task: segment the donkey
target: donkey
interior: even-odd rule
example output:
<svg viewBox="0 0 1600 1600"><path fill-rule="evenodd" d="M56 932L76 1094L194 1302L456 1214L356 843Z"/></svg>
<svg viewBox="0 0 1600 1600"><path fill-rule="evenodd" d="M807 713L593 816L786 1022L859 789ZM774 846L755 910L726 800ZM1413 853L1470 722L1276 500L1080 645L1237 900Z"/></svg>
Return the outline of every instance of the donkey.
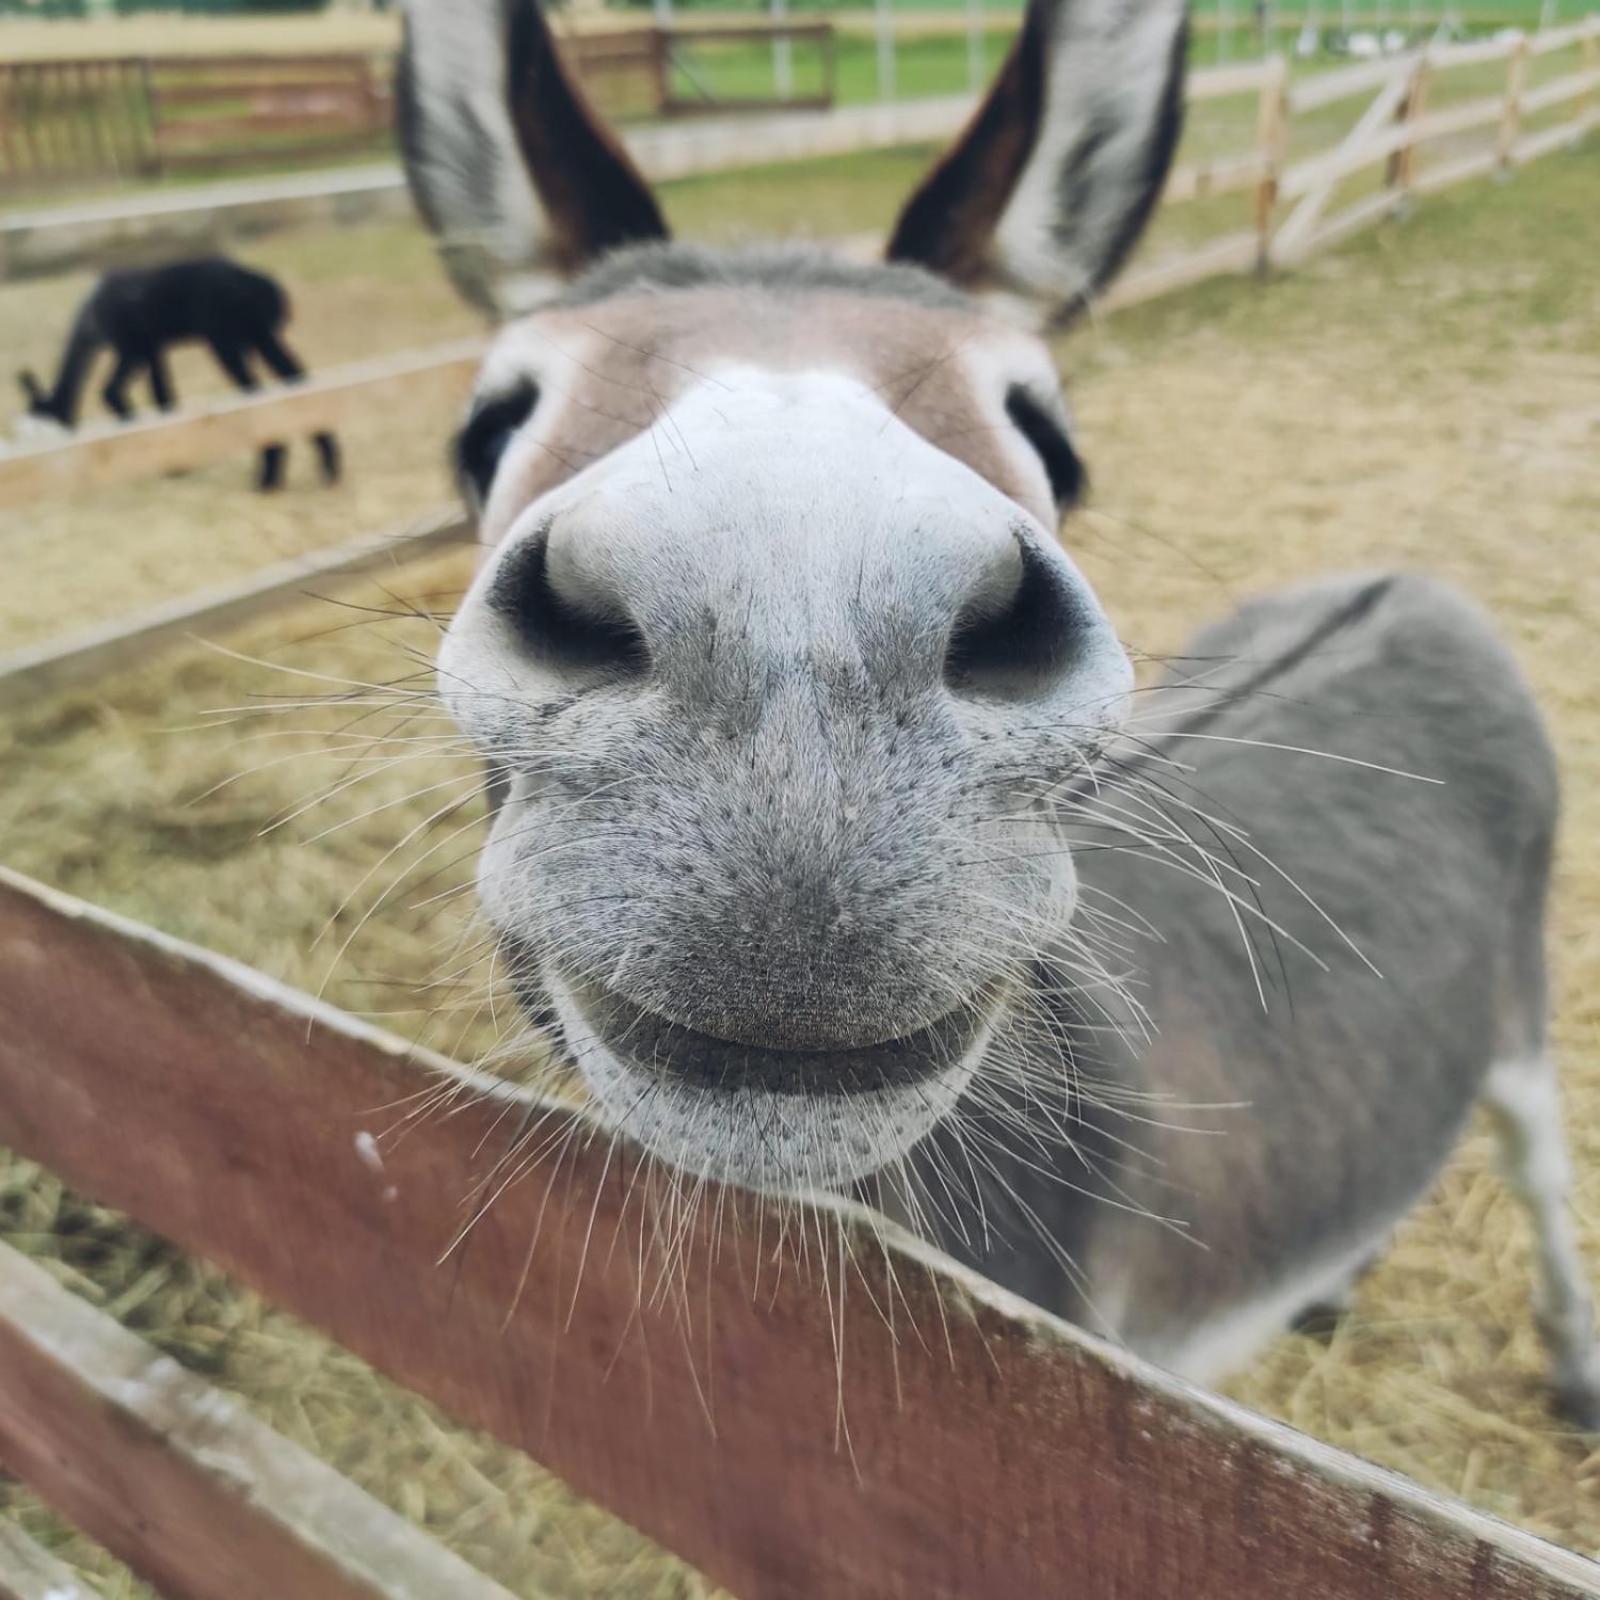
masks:
<svg viewBox="0 0 1600 1600"><path fill-rule="evenodd" d="M1540 1243L1540 1316L1562 1402L1600 1425L1591 1305L1570 1220L1556 1081L1546 1042L1542 925L1558 799L1553 757L1528 688L1483 615L1454 593L1415 576L1357 575L1265 597L1198 635L1179 670L1142 692L1099 600L1054 534L1087 482L1049 352L1012 314L1058 322L1090 304L1131 250L1158 197L1179 136L1187 26L1181 0L1032 0L1014 51L970 126L907 203L879 265L777 246L724 253L671 244L655 198L571 85L533 0L413 0L400 82L403 145L415 194L465 292L530 312L497 336L455 451L486 554L438 657L441 695L494 774L496 816L478 866L479 897L527 1014L557 1035L609 1127L687 1174L777 1194L852 1190L1021 1294L1199 1380L1227 1371L1308 1308L1336 1301L1441 1169L1476 1103L1487 1104Z"/></svg>
<svg viewBox="0 0 1600 1600"><path fill-rule="evenodd" d="M127 269L105 274L79 309L63 352L55 382L47 391L30 369L17 374L28 404L28 418L38 431L74 428L90 370L101 350L110 347L116 363L101 393L105 404L122 421L133 416L126 389L142 373L148 373L154 403L165 412L177 402L164 352L173 345L196 340L206 342L231 380L241 389L253 392L258 386L249 358L256 355L279 380L303 379L306 370L280 338L289 315L288 296L275 279L219 256L182 260L151 269ZM273 443L262 449L256 487L267 492L282 486L286 447ZM340 474L340 450L333 434L323 431L313 435L324 482L336 483Z"/></svg>

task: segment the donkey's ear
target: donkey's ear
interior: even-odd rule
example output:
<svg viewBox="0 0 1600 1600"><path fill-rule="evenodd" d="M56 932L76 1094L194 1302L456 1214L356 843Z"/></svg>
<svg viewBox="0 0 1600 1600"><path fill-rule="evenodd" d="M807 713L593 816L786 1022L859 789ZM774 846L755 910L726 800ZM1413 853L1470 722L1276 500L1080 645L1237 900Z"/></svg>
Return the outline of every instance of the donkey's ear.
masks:
<svg viewBox="0 0 1600 1600"><path fill-rule="evenodd" d="M918 263L963 284L1021 291L1057 320L1084 307L1118 270L1140 235L1164 185L1181 129L1187 30L1187 0L1029 0L1022 30L994 88L961 138L929 175L900 216L888 250L890 259Z"/></svg>
<svg viewBox="0 0 1600 1600"><path fill-rule="evenodd" d="M396 85L398 134L412 191L424 219L439 236L446 263L462 293L491 312L515 309L549 291L551 277L568 277L601 254L620 245L667 238L666 224L651 191L617 139L606 129L566 71L537 0L407 0L405 35Z"/></svg>
<svg viewBox="0 0 1600 1600"><path fill-rule="evenodd" d="M29 369L22 369L17 374L17 379L30 408L36 408L44 404L45 396L43 390L34 373Z"/></svg>

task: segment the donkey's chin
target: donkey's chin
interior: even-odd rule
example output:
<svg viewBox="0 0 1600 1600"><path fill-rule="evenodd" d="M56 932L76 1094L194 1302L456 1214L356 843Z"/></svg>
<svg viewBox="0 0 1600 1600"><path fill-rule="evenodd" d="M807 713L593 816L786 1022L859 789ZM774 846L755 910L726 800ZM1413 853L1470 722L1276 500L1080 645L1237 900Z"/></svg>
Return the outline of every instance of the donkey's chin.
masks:
<svg viewBox="0 0 1600 1600"><path fill-rule="evenodd" d="M724 1040L695 1032L608 992L550 979L550 994L566 1044L606 1125L672 1166L695 1176L768 1193L847 1188L900 1158L955 1110L989 1044L1001 1002L998 994L986 994L903 1036L854 1048L792 1050Z"/></svg>

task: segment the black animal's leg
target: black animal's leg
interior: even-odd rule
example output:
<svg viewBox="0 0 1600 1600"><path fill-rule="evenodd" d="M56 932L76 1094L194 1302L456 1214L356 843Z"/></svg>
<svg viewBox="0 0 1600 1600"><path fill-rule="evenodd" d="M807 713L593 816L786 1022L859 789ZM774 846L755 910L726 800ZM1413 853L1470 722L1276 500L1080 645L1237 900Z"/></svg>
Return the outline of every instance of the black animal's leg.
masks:
<svg viewBox="0 0 1600 1600"><path fill-rule="evenodd" d="M259 338L257 348L262 358L271 370L284 382L298 381L305 376L305 369L296 356L274 335L268 333ZM339 480L341 469L341 457L338 443L332 432L318 432L312 438L318 454L323 481L331 485Z"/></svg>
<svg viewBox="0 0 1600 1600"><path fill-rule="evenodd" d="M155 404L163 413L174 409L176 397L165 356L158 350L151 354L148 362L150 383Z"/></svg>
<svg viewBox="0 0 1600 1600"><path fill-rule="evenodd" d="M322 431L313 435L313 441L319 456L321 474L325 483L332 485L339 481L341 474L341 456L340 447L336 438L331 432Z"/></svg>
<svg viewBox="0 0 1600 1600"><path fill-rule="evenodd" d="M176 396L165 356L158 347L149 352L147 359L152 396L158 409L164 413L172 412L176 403ZM167 478L184 476L184 469L174 468L166 473Z"/></svg>
<svg viewBox="0 0 1600 1600"><path fill-rule="evenodd" d="M213 339L212 348L217 359L232 380L240 389L252 392L258 389L259 385L246 360L243 350L238 346ZM273 443L264 447L261 453L257 481L257 489L266 493L281 487L286 450L282 443Z"/></svg>
<svg viewBox="0 0 1600 1600"><path fill-rule="evenodd" d="M126 421L133 417L133 409L126 398L126 387L144 364L143 359L127 353L119 353L113 373L102 390L102 397L107 407L121 420Z"/></svg>

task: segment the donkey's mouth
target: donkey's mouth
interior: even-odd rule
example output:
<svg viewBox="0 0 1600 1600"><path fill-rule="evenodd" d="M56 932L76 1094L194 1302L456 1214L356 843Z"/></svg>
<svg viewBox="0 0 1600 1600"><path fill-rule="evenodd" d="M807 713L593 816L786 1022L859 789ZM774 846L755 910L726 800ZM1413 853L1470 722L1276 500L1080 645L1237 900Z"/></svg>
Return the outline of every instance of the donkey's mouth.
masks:
<svg viewBox="0 0 1600 1600"><path fill-rule="evenodd" d="M570 985L555 977L549 987L561 1033L605 1121L673 1166L710 1178L768 1192L849 1186L900 1157L957 1108L988 1043L1003 998L997 988L903 1036L854 1048L782 1049L718 1038L683 1026L597 985Z"/></svg>
<svg viewBox="0 0 1600 1600"><path fill-rule="evenodd" d="M725 1039L687 1027L596 984L580 983L568 991L598 1043L640 1073L663 1082L710 1093L750 1090L785 1096L851 1096L907 1088L936 1077L964 1058L988 1025L999 996L984 992L930 1023L900 1036L854 1046L780 1047L754 1041Z"/></svg>

